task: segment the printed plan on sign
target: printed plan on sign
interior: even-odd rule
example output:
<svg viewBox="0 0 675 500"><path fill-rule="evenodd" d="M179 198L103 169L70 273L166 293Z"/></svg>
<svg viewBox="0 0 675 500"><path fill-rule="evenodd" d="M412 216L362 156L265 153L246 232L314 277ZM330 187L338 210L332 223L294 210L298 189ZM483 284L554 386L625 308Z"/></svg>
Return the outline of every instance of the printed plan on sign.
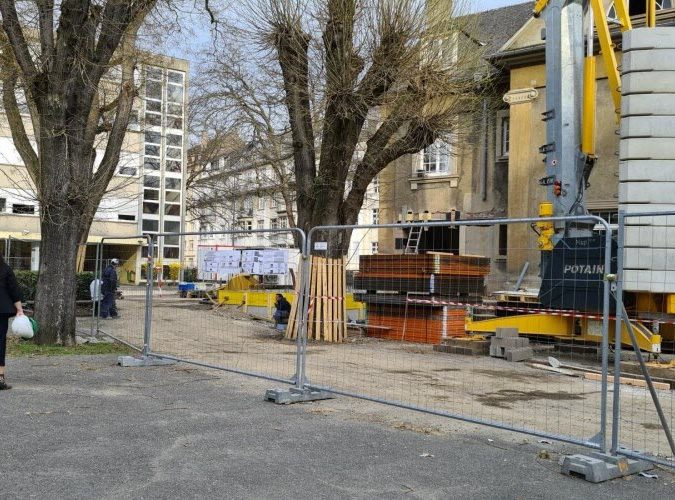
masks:
<svg viewBox="0 0 675 500"><path fill-rule="evenodd" d="M288 273L288 250L241 250L225 249L221 250L217 248L210 248L199 249L199 279L223 280L240 273L246 273L258 275L284 274Z"/></svg>
<svg viewBox="0 0 675 500"><path fill-rule="evenodd" d="M242 255L241 264L243 272L260 275L277 274L285 274L288 269L288 254L286 250L243 250Z"/></svg>

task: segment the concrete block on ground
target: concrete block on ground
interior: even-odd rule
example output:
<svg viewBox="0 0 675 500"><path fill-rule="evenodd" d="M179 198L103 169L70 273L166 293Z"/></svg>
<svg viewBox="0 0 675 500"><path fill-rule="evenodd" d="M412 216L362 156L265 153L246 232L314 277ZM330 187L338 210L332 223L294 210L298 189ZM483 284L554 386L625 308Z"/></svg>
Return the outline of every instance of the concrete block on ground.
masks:
<svg viewBox="0 0 675 500"><path fill-rule="evenodd" d="M659 138L632 138L620 140L620 152L620 158L623 160L637 159L656 160L675 160L675 140L671 141L665 141ZM675 109L675 98L672 103L673 109Z"/></svg>
<svg viewBox="0 0 675 500"><path fill-rule="evenodd" d="M501 327L503 328L497 328L495 333L495 337L498 338L517 337L518 335L518 329L516 328L505 328Z"/></svg>
<svg viewBox="0 0 675 500"><path fill-rule="evenodd" d="M505 353L506 360L510 362L518 362L530 359L534 356L534 350L530 347L522 347L524 348L511 349L507 349Z"/></svg>
<svg viewBox="0 0 675 500"><path fill-rule="evenodd" d="M675 182L675 160L622 160L619 164L619 181L643 181L666 182Z"/></svg>
<svg viewBox="0 0 675 500"><path fill-rule="evenodd" d="M503 348L496 345L490 345L489 352L490 356L493 357L503 358L505 357L504 350Z"/></svg>
<svg viewBox="0 0 675 500"><path fill-rule="evenodd" d="M502 348L509 349L520 348L529 346L529 339L521 337L509 337L505 338L497 338L493 339L492 344Z"/></svg>
<svg viewBox="0 0 675 500"><path fill-rule="evenodd" d="M675 93L654 93L650 94L633 94L623 97L621 103L621 112L622 120L636 115L642 116L647 115L672 116L675 108Z"/></svg>
<svg viewBox="0 0 675 500"><path fill-rule="evenodd" d="M662 115L658 116L653 115L649 116L632 116L621 119L620 134L621 139L636 137L669 138L675 137L675 116L671 115ZM670 111L675 115L675 110Z"/></svg>
<svg viewBox="0 0 675 500"><path fill-rule="evenodd" d="M670 27L645 27L643 28L634 28L623 33L622 50L624 53L636 50L640 50L658 48L675 48L675 31Z"/></svg>
<svg viewBox="0 0 675 500"><path fill-rule="evenodd" d="M441 344L433 347L434 351L441 352L469 355L488 355L489 353L490 341L486 340L471 340L455 339L449 338L451 339L444 339Z"/></svg>
<svg viewBox="0 0 675 500"><path fill-rule="evenodd" d="M675 71L675 48L654 48L650 50L636 50L625 52L623 54L621 65L623 74L635 71Z"/></svg>

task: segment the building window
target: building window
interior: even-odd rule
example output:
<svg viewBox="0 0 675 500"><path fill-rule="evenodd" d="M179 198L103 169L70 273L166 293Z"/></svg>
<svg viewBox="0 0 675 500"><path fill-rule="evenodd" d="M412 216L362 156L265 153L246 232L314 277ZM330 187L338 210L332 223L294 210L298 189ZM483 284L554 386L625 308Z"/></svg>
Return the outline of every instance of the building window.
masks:
<svg viewBox="0 0 675 500"><path fill-rule="evenodd" d="M371 245L371 253L374 255L378 253L378 249L379 245L378 242L372 242Z"/></svg>
<svg viewBox="0 0 675 500"><path fill-rule="evenodd" d="M508 224L499 224L499 239L498 252L499 256L507 256L508 234Z"/></svg>
<svg viewBox="0 0 675 500"><path fill-rule="evenodd" d="M501 136L499 156L502 157L509 157L509 142L510 124L510 120L509 116L502 116L500 119L500 138Z"/></svg>
<svg viewBox="0 0 675 500"><path fill-rule="evenodd" d="M169 247L165 246L163 250L163 254L164 258L169 259L178 259L179 257L179 248L177 247Z"/></svg>
<svg viewBox="0 0 675 500"><path fill-rule="evenodd" d="M181 192L167 191L165 193L165 202L174 203L180 203Z"/></svg>
<svg viewBox="0 0 675 500"><path fill-rule="evenodd" d="M606 209L592 209L588 211L589 215L593 215L604 219L607 223L612 224L618 224L618 209L604 208Z"/></svg>
<svg viewBox="0 0 675 500"><path fill-rule="evenodd" d="M266 201L264 196L260 196L259 198L258 196L258 209L260 210L264 210L266 207Z"/></svg>
<svg viewBox="0 0 675 500"><path fill-rule="evenodd" d="M264 220L258 220L257 223L257 229L261 230L265 228L264 225Z"/></svg>
<svg viewBox="0 0 675 500"><path fill-rule="evenodd" d="M372 224L376 225L379 224L379 209L372 209Z"/></svg>
<svg viewBox="0 0 675 500"><path fill-rule="evenodd" d="M142 228L143 232L158 232L159 228L159 221L157 220L145 219L142 222Z"/></svg>
<svg viewBox="0 0 675 500"><path fill-rule="evenodd" d="M283 216L278 218L278 226L280 229L284 229L288 227L288 221L287 217Z"/></svg>
<svg viewBox="0 0 675 500"><path fill-rule="evenodd" d="M179 233L180 231L180 222L176 221L165 221L164 224L164 231L166 232L175 233Z"/></svg>
<svg viewBox="0 0 675 500"><path fill-rule="evenodd" d="M118 214L118 220L123 221L136 221L136 215L128 214Z"/></svg>
<svg viewBox="0 0 675 500"><path fill-rule="evenodd" d="M165 188L169 190L175 190L180 191L181 189L181 179L177 178L165 178Z"/></svg>
<svg viewBox="0 0 675 500"><path fill-rule="evenodd" d="M6 210L6 198L0 198L0 213L4 213Z"/></svg>
<svg viewBox="0 0 675 500"><path fill-rule="evenodd" d="M12 207L12 213L15 214L30 215L34 215L35 213L35 207L34 205L24 204L13 204Z"/></svg>
<svg viewBox="0 0 675 500"><path fill-rule="evenodd" d="M379 175L376 175L373 179L371 184L374 194L378 194L379 192Z"/></svg>
<svg viewBox="0 0 675 500"><path fill-rule="evenodd" d="M422 168L425 174L447 174L450 170L450 145L444 141L438 140L423 150Z"/></svg>
<svg viewBox="0 0 675 500"><path fill-rule="evenodd" d="M159 204L157 203L144 202L143 205L143 213L145 214L158 215L159 213Z"/></svg>

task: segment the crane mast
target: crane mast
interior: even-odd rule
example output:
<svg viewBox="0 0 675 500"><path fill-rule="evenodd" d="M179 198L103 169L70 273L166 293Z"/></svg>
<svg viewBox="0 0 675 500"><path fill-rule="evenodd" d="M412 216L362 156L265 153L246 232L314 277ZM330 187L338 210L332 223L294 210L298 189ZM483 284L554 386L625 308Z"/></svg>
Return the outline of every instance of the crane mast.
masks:
<svg viewBox="0 0 675 500"><path fill-rule="evenodd" d="M584 6L582 0L549 0L542 14L545 23L546 91L546 109L542 117L546 124L546 143L540 147L540 152L545 155L546 176L540 179L540 184L546 187L548 201L553 204L553 216L585 215L584 193L594 158L582 152L581 145L582 106L584 87ZM589 228L566 228L562 224L555 228L556 239L562 236L590 236Z"/></svg>

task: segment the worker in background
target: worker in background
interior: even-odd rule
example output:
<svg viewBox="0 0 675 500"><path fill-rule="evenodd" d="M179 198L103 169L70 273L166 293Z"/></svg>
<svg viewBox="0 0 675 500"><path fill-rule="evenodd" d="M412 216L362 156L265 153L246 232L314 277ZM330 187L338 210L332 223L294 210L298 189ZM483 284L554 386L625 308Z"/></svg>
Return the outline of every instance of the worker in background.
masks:
<svg viewBox="0 0 675 500"><path fill-rule="evenodd" d="M116 306L116 294L118 283L117 268L119 265L119 259L113 258L103 272L102 277L101 291L103 296L101 303L101 307L100 314L102 319L110 319L118 317L118 312Z"/></svg>
<svg viewBox="0 0 675 500"><path fill-rule="evenodd" d="M291 304L286 300L282 294L276 294L275 307L275 311L273 316L275 321L275 326L282 324L287 324L291 309Z"/></svg>

